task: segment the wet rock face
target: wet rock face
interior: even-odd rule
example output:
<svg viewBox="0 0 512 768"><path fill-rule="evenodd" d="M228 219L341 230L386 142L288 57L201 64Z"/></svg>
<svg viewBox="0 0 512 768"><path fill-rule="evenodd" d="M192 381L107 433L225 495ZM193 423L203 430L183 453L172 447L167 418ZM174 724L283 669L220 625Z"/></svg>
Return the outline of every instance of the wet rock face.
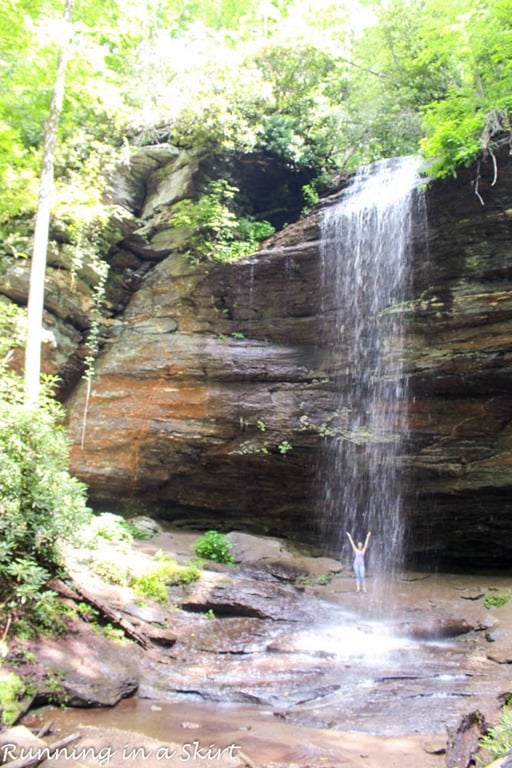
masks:
<svg viewBox="0 0 512 768"><path fill-rule="evenodd" d="M190 696L209 702L258 704L283 720L298 725L386 734L443 732L450 727L450 754L461 755L475 746L466 731L467 713L477 708L491 721L498 705L498 692L507 678L506 665L491 660L483 628L500 624L506 633L511 612L507 606L486 612L478 577L420 577L407 582L368 580L369 593L356 594L350 569L342 570L338 561L295 555L282 547L282 541L232 532L230 536L237 564L203 571L199 580L183 587L170 587L172 611L168 619L177 639L171 650L145 654L141 663L139 697L185 703ZM185 563L190 556L190 534L174 532L140 545L147 552L162 549ZM389 597L391 590L396 597L393 617L378 616L383 594ZM290 574L293 566L300 575L284 583L280 577L284 569ZM464 598L477 587L480 597L466 606ZM505 654L508 640L497 641Z"/></svg>
<svg viewBox="0 0 512 768"><path fill-rule="evenodd" d="M121 315L110 325L110 336L97 365L93 388L86 407L85 388L79 387L68 401L73 471L88 483L93 504L126 511L147 511L173 519L186 518L198 527L241 526L250 530L289 534L317 526L312 517L315 464L321 437L309 425L320 402L319 414L330 406L321 382L323 352L318 343L317 299L319 268L315 217L291 227L293 246L276 238L276 246L253 257L233 264L197 263L176 251L176 232L168 226L169 210L165 214L158 208L168 206L187 189L182 176L181 194L170 180L162 177L164 188L159 194L152 180L150 198L141 215L151 222L123 241L113 257L120 264L121 249L135 249L147 258L159 248L173 251L149 268ZM139 240L145 231L145 249ZM192 175L202 173L190 165Z"/></svg>
<svg viewBox="0 0 512 768"><path fill-rule="evenodd" d="M445 560L496 564L509 562L512 476L512 417L511 372L512 295L511 200L512 162L505 152L497 157L498 177L493 187L494 168L490 159L481 166L478 190L484 205L475 193L476 168L461 172L458 179L435 183L427 197L428 217L427 246L416 254L414 280L415 304L409 320L408 355L412 400L409 406L412 444L408 459L411 494L409 513L412 549L429 557L435 552Z"/></svg>
<svg viewBox="0 0 512 768"><path fill-rule="evenodd" d="M152 270L127 308L98 364L85 424L85 442L80 446L85 394L80 388L69 402L70 432L74 439L73 470L89 484L94 501L156 512L172 518L182 515L217 527L237 523L239 527L288 534L305 526L314 503L313 486L316 456L321 438L308 426L322 401L329 407L318 372L322 359L315 341L315 314L305 314L318 269L312 252L296 274L285 255L261 257L261 265L247 262L229 266L194 266L184 257L169 257Z"/></svg>
<svg viewBox="0 0 512 768"><path fill-rule="evenodd" d="M282 231L254 256L232 264L194 264L178 252L179 234L169 228L169 205L189 193L193 179L205 180L206 169L194 161L187 165L169 149L155 157L148 150L119 185L118 202L139 218L139 225L109 253L119 301L87 404L85 387L78 386L68 402L73 471L89 484L91 501L102 508L155 513L176 521L184 519L198 527L237 528L313 540L319 540L318 465L322 442L344 428L330 380L329 338L324 320L335 308L322 303L319 224L322 206ZM475 168L462 172L458 179L433 183L427 194L428 225L419 224L416 234L411 296L402 309L407 323L405 365L411 388L410 431L403 461L409 489L406 505L409 556L470 564L499 564L508 561L512 547L510 490L512 485L512 396L510 390L512 319L510 238L512 161L505 155L498 157L499 176L492 187L493 164L482 165L478 191L486 205L474 194ZM236 171L264 187L261 162L251 176L248 161ZM291 206L293 182L282 179ZM277 177L267 174L267 179L278 189Z"/></svg>

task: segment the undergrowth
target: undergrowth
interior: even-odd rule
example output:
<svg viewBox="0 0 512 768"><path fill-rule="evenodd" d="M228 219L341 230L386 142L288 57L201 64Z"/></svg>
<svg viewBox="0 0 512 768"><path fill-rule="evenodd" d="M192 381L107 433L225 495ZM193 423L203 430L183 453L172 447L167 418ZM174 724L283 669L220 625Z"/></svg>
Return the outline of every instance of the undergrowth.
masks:
<svg viewBox="0 0 512 768"><path fill-rule="evenodd" d="M486 751L488 758L488 763L506 755L512 748L512 707L508 704L502 711L500 721L493 727L489 729L485 736L480 739L480 747ZM482 760L481 765L485 764Z"/></svg>
<svg viewBox="0 0 512 768"><path fill-rule="evenodd" d="M181 566L167 554L161 552L155 554L149 569L133 576L130 581L130 585L136 593L143 597L165 603L168 599L168 586L183 585L199 579L200 574L197 568L190 566Z"/></svg>
<svg viewBox="0 0 512 768"><path fill-rule="evenodd" d="M209 530L197 540L194 545L195 552L199 557L225 564L232 564L235 562L231 552L232 544L226 535L213 530Z"/></svg>

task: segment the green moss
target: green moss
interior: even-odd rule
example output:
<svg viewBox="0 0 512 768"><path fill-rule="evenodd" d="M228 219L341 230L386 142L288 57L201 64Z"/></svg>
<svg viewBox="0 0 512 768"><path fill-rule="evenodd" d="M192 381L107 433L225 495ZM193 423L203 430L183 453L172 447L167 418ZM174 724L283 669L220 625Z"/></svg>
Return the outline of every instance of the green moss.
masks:
<svg viewBox="0 0 512 768"><path fill-rule="evenodd" d="M170 557L164 553L159 552L154 555L153 562L149 569L132 577L130 585L140 596L163 603L168 601L168 586L186 584L199 578L199 571L193 566L180 566Z"/></svg>
<svg viewBox="0 0 512 768"><path fill-rule="evenodd" d="M0 678L0 699L1 721L3 725L12 725L22 713L24 709L22 702L22 698L26 693L26 686L21 678L16 674L11 672Z"/></svg>
<svg viewBox="0 0 512 768"><path fill-rule="evenodd" d="M500 594L493 593L489 590L484 597L484 606L488 609L495 607L500 607L508 603L511 599L512 595L510 591Z"/></svg>
<svg viewBox="0 0 512 768"><path fill-rule="evenodd" d="M119 561L102 559L91 564L91 567L94 572L108 583L122 585L126 585L128 581L128 567L118 562Z"/></svg>
<svg viewBox="0 0 512 768"><path fill-rule="evenodd" d="M126 640L126 636L124 632L121 628L115 627L112 624L108 623L102 628L102 633L105 637L118 643L122 643Z"/></svg>
<svg viewBox="0 0 512 768"><path fill-rule="evenodd" d="M168 588L165 580L160 572L156 571L154 572L141 574L134 577L131 582L131 586L137 594L148 599L163 603L167 602L168 596Z"/></svg>

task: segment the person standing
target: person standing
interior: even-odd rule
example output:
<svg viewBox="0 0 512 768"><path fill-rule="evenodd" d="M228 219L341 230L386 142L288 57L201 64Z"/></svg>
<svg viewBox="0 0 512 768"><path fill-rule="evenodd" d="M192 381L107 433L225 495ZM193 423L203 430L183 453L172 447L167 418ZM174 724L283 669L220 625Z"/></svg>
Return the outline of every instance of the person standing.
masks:
<svg viewBox="0 0 512 768"><path fill-rule="evenodd" d="M359 592L362 588L362 592L366 592L365 579L365 555L367 551L369 542L371 535L371 530L367 535L364 544L361 541L356 545L350 533L347 531L346 533L351 545L354 555L353 567L356 580L356 591Z"/></svg>

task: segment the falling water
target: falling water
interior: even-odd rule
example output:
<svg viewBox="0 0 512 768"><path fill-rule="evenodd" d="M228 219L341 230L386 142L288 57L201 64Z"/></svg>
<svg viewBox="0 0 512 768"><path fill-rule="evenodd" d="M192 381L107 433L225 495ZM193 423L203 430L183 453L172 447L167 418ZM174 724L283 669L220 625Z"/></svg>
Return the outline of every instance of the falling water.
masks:
<svg viewBox="0 0 512 768"><path fill-rule="evenodd" d="M322 226L323 309L327 325L325 335L330 347L330 367L333 371L337 405L332 420L325 426L325 448L322 460L322 528L330 548L342 553L345 560L351 560L351 552L345 532L350 531L357 543L371 530L372 536L367 558L368 575L391 573L400 565L404 532L402 513L403 481L399 462L407 435L407 384L403 370L403 303L408 295L412 224L418 198L418 164L414 158L398 158L377 163L362 169L337 203L325 211Z"/></svg>

